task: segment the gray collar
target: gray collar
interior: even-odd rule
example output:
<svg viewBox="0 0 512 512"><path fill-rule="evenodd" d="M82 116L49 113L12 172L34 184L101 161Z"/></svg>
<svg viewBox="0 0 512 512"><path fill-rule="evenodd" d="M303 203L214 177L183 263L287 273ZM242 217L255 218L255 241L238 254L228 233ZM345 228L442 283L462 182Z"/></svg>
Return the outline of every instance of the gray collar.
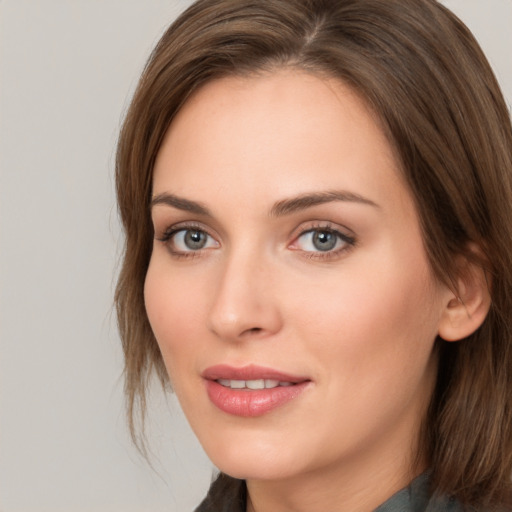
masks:
<svg viewBox="0 0 512 512"><path fill-rule="evenodd" d="M388 500L377 508L374 512L462 512L462 508L455 499L438 496L430 497L429 486L429 473L423 473L411 482L409 486L396 493Z"/></svg>

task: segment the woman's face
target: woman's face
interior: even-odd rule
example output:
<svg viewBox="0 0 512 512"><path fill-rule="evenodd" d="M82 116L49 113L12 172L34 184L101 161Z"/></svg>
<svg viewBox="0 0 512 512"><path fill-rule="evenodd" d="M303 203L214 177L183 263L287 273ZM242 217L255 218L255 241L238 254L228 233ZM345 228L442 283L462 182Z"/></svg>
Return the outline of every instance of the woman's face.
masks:
<svg viewBox="0 0 512 512"><path fill-rule="evenodd" d="M155 230L154 246L145 284L146 309L174 388L190 424L213 462L222 470L235 477L253 479L278 479L326 471L374 471L406 462L415 446L419 427L433 388L436 370L433 345L449 292L433 278L425 253L413 199L400 174L393 151L371 113L355 93L338 81L323 79L298 71L286 70L249 78L226 78L207 84L188 101L171 125L160 150L154 172L152 216Z"/></svg>

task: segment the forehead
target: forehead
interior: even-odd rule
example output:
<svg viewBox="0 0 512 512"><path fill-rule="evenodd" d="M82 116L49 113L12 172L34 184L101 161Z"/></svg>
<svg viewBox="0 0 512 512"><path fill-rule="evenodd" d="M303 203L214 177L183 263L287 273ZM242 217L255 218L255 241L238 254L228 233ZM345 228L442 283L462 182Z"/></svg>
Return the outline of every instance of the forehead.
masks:
<svg viewBox="0 0 512 512"><path fill-rule="evenodd" d="M154 194L171 191L178 194L193 195L199 200L214 199L214 192L220 198L223 194L236 193L241 199L241 207L260 196L271 200L316 190L341 188L366 195L396 195L397 184L402 188L398 164L390 144L371 111L357 93L338 80L320 77L296 70L283 70L258 76L224 78L208 83L192 96L175 118L165 137L157 158L154 171Z"/></svg>

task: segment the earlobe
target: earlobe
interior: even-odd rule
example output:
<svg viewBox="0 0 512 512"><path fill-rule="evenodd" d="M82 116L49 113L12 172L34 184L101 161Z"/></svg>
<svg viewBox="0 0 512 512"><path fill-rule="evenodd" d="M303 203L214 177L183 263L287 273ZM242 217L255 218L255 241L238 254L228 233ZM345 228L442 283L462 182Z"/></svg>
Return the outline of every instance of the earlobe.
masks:
<svg viewBox="0 0 512 512"><path fill-rule="evenodd" d="M475 332L483 323L488 313L491 304L490 289L490 284L485 271L480 265L466 261L462 266L457 283L457 290L451 290L440 321L438 333L440 337L446 341L460 341Z"/></svg>

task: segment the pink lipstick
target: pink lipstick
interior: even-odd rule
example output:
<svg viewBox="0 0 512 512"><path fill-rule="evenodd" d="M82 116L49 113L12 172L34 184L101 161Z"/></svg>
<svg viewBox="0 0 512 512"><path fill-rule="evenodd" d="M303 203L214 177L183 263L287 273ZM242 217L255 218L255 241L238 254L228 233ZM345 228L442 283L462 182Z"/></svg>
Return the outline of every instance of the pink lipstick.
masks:
<svg viewBox="0 0 512 512"><path fill-rule="evenodd" d="M207 369L201 374L206 382L207 394L212 403L222 411L236 416L247 417L253 417L260 416L292 400L301 394L311 381L305 377L289 375L272 369L253 365L237 368L226 365L217 365Z"/></svg>

